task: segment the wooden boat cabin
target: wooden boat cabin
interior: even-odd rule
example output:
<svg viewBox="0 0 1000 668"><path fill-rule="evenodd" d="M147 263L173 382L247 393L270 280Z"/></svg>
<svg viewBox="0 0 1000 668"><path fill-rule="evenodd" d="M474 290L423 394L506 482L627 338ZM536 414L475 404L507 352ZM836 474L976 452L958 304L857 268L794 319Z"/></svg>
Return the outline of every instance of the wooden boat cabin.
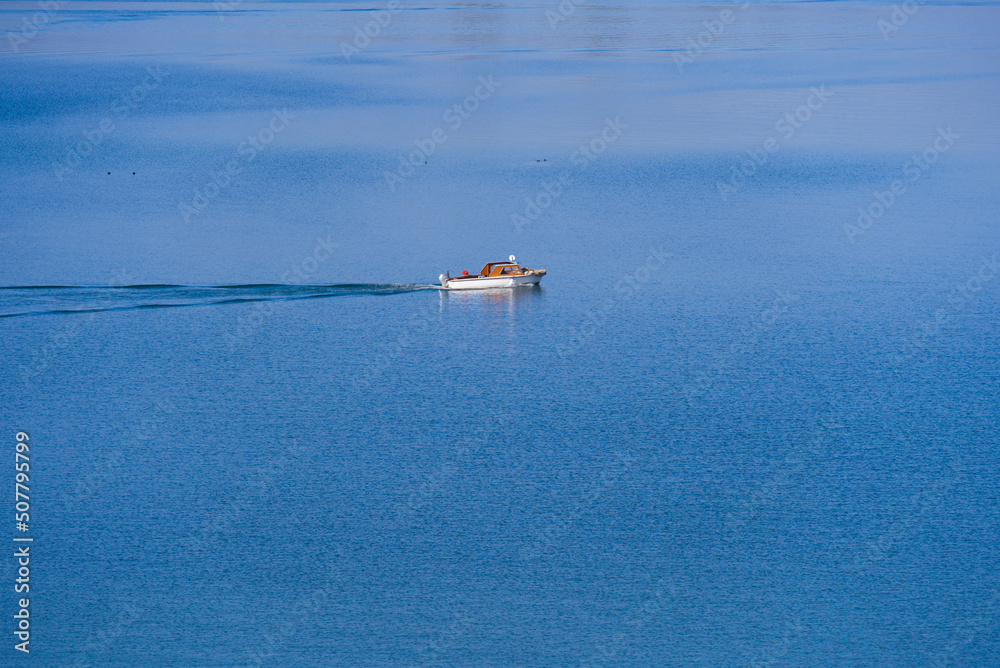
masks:
<svg viewBox="0 0 1000 668"><path fill-rule="evenodd" d="M512 262L495 262L493 263L487 263L483 268L479 274L480 277L492 277L521 276L525 274L519 264Z"/></svg>

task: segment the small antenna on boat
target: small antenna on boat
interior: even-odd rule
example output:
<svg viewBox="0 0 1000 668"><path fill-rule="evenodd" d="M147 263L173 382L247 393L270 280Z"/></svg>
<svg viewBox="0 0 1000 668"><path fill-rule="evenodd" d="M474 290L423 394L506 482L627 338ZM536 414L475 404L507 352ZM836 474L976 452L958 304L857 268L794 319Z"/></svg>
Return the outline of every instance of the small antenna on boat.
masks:
<svg viewBox="0 0 1000 668"><path fill-rule="evenodd" d="M516 255L511 254L509 257L509 261L513 263L514 262L516 261L515 256Z"/></svg>

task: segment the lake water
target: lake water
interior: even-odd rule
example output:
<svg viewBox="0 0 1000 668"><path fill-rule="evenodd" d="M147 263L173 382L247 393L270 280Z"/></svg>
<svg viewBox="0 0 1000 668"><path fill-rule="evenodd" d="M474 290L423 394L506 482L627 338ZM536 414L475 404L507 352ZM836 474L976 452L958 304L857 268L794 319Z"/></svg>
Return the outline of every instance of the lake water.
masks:
<svg viewBox="0 0 1000 668"><path fill-rule="evenodd" d="M747 4L398 3L4 3L0 248L3 434L12 459L19 429L30 435L31 529L9 533L31 541L30 656L15 650L15 546L4 559L5 666L999 666L1000 228L997 36L1000 12L994 2L879 5L850 2ZM508 257L549 272L539 288L463 294L436 289L437 276Z"/></svg>

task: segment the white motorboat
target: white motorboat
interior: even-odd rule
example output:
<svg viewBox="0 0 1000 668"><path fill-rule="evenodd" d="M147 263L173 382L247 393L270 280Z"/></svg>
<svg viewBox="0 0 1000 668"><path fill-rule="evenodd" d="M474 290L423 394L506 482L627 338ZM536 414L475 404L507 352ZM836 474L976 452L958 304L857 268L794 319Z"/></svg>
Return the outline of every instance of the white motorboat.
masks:
<svg viewBox="0 0 1000 668"><path fill-rule="evenodd" d="M445 288L453 290L468 289L509 288L528 285L537 285L546 273L545 269L539 270L523 267L516 263L515 255L511 255L508 262L497 262L487 263L477 275L470 275L468 271L463 271L462 275L453 277L449 273L439 275L440 284Z"/></svg>

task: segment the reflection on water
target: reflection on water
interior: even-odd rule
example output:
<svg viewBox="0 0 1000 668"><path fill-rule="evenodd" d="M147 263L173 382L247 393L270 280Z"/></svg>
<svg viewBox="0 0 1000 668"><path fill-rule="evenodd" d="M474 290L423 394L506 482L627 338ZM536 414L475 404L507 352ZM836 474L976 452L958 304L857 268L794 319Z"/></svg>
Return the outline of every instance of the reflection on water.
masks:
<svg viewBox="0 0 1000 668"><path fill-rule="evenodd" d="M439 291L442 307L447 302L479 307L488 306L483 311L505 312L513 314L516 307L542 298L544 291L540 285L531 285L512 288L503 288L476 290L443 290Z"/></svg>
<svg viewBox="0 0 1000 668"><path fill-rule="evenodd" d="M445 305L458 305L462 311L476 312L484 314L491 314L496 320L495 324L504 324L508 341L514 341L517 333L517 322L515 317L517 310L531 304L538 305L545 293L539 284L512 288L504 288L477 290L440 290L440 309L443 313Z"/></svg>

